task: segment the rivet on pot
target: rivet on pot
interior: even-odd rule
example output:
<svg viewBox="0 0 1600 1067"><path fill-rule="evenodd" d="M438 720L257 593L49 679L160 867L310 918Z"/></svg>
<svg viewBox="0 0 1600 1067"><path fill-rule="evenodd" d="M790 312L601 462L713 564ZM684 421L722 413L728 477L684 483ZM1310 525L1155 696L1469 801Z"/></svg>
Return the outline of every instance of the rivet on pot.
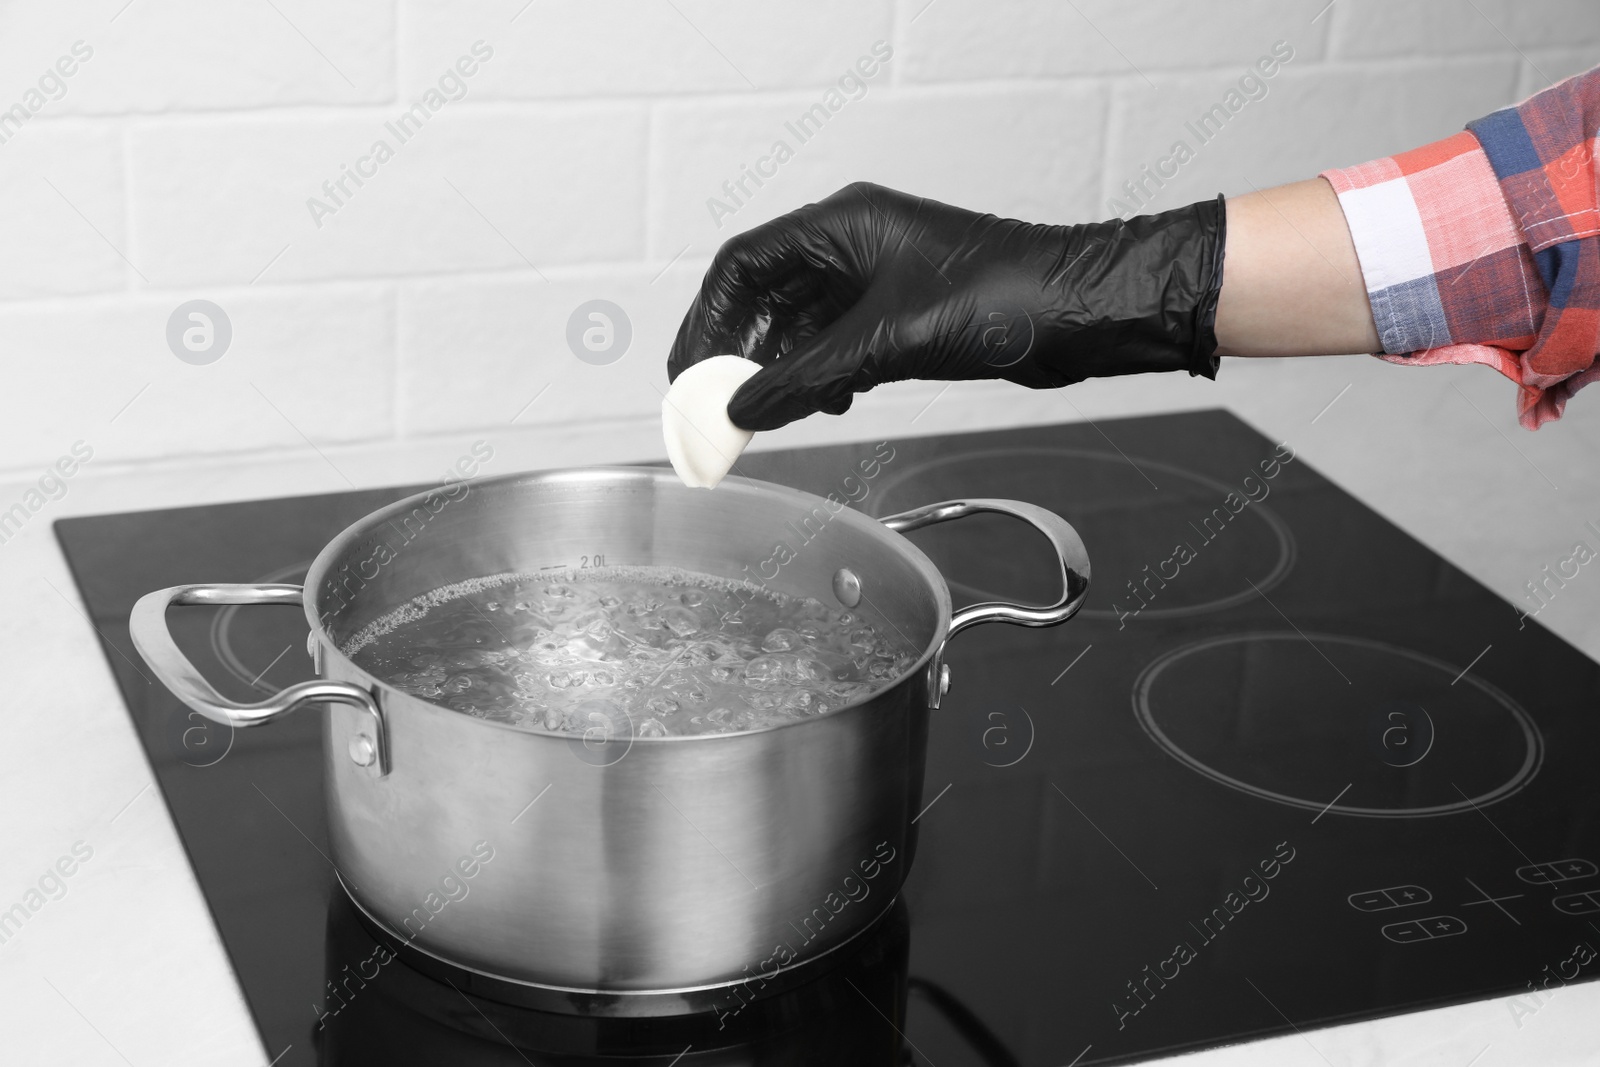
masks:
<svg viewBox="0 0 1600 1067"><path fill-rule="evenodd" d="M369 766L373 763L376 756L376 749L371 738L367 734L361 733L352 738L349 745L349 756L356 765L364 767Z"/></svg>
<svg viewBox="0 0 1600 1067"><path fill-rule="evenodd" d="M951 682L951 674L949 664L942 664L940 668L939 677L939 692L940 696L947 694L949 690Z"/></svg>
<svg viewBox="0 0 1600 1067"><path fill-rule="evenodd" d="M858 575L849 568L840 568L832 577L832 589L838 601L848 608L854 608L860 603L862 596L862 584Z"/></svg>

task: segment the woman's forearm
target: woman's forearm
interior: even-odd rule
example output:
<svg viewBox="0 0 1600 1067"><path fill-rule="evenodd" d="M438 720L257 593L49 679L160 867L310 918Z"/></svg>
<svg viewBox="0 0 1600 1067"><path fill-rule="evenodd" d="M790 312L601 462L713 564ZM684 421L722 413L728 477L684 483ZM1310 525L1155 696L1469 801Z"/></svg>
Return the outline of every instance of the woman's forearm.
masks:
<svg viewBox="0 0 1600 1067"><path fill-rule="evenodd" d="M1225 261L1215 326L1220 356L1291 356L1378 352L1380 348L1356 252L1337 197L1326 181L1316 178L1226 200L1227 220Z"/></svg>

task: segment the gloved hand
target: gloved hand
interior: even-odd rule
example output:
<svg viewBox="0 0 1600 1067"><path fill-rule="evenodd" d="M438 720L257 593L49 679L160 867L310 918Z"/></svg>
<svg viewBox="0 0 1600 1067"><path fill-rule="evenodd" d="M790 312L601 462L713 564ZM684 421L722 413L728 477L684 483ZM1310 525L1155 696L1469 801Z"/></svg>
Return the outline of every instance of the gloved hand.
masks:
<svg viewBox="0 0 1600 1067"><path fill-rule="evenodd" d="M1214 319L1222 278L1225 217L1221 198L1151 216L1074 226L1030 224L964 210L867 183L855 183L826 198L732 238L721 247L678 333L668 361L669 380L693 363L717 354L739 354L765 366L738 390L727 407L732 422L747 430L771 430L816 411L843 414L857 392L894 380L1002 378L1034 388L1060 387L1089 377L1177 369L1214 378L1216 369Z"/></svg>

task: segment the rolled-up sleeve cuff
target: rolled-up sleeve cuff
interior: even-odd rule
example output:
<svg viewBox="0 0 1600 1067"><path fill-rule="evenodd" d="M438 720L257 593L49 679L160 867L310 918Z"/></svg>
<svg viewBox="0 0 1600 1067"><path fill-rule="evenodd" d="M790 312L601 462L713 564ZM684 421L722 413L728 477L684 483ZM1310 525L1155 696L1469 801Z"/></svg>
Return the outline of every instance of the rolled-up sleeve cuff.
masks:
<svg viewBox="0 0 1600 1067"><path fill-rule="evenodd" d="M1537 330L1536 311L1529 300L1512 309L1504 295L1523 286L1527 250L1487 158L1474 135L1464 132L1404 154L1321 173L1336 192L1351 234L1383 353L1395 356L1471 341L1493 343L1529 336ZM1485 308L1501 309L1485 322Z"/></svg>

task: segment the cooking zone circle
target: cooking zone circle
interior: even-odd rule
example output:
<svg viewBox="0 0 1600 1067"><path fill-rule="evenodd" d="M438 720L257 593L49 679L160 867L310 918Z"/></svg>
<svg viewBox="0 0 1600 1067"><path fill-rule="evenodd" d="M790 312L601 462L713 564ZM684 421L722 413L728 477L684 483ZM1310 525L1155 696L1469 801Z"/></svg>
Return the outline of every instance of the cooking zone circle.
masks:
<svg viewBox="0 0 1600 1067"><path fill-rule="evenodd" d="M249 612L243 614L249 628L242 634L236 634L242 605L225 606L214 616L210 631L210 648L222 667L239 680L259 692L269 696L280 692L283 687L267 681L265 676L298 645L304 645L306 628L303 614L289 611ZM304 578L311 564L309 559L273 570L254 580L252 584L298 583ZM251 654L251 661L247 663L235 647L234 639L237 635Z"/></svg>
<svg viewBox="0 0 1600 1067"><path fill-rule="evenodd" d="M1246 794L1301 809L1355 816L1396 818L1446 815L1487 806L1515 794L1535 776L1543 759L1543 739L1525 711L1500 690L1456 666L1390 644L1347 636L1290 632L1250 632L1212 638L1179 647L1147 665L1133 686L1133 707L1142 728L1164 751L1203 776Z"/></svg>
<svg viewBox="0 0 1600 1067"><path fill-rule="evenodd" d="M1223 610L1256 598L1281 582L1293 567L1297 550L1289 528L1268 503L1249 502L1235 515L1222 502L1231 492L1245 498L1244 489L1170 464L1111 452L1046 447L971 452L929 461L891 474L864 503L871 515L888 515L927 498L1000 496L1026 499L1068 518L1093 554L1096 579L1079 617L1116 620L1133 614L1142 619L1175 619ZM1048 598L1052 590L1039 585L1038 573L1049 549L994 524L940 527L917 535L918 546L939 565L951 590L980 600ZM1274 492L1276 483L1261 480L1259 469L1243 468L1239 480L1251 476ZM1179 565L1174 550L1179 543L1190 546L1191 558ZM1159 577L1164 561L1178 567L1176 576ZM1005 537L1004 551L995 551L996 536Z"/></svg>

